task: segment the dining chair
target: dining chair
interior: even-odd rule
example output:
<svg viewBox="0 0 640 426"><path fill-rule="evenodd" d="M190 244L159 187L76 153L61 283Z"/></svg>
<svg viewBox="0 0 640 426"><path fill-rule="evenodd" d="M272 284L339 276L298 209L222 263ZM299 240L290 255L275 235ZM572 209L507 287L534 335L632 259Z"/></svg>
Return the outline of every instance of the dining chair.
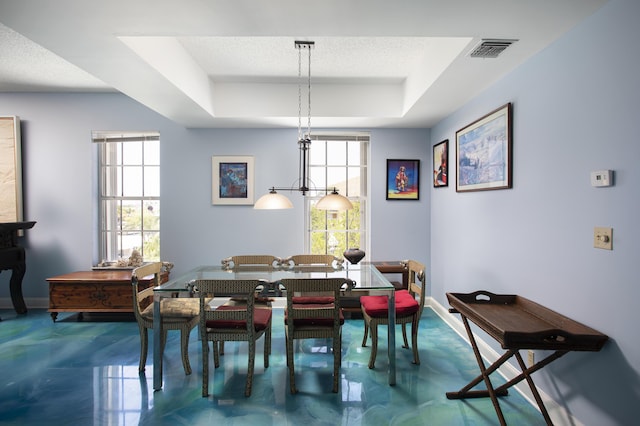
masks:
<svg viewBox="0 0 640 426"><path fill-rule="evenodd" d="M227 269L231 269L238 266L259 266L261 265L275 267L279 266L281 259L278 257L271 255L237 255L225 258L221 260L222 266Z"/></svg>
<svg viewBox="0 0 640 426"><path fill-rule="evenodd" d="M256 342L261 336L265 335L264 348L264 367L269 368L269 357L271 349L271 330L272 310L255 306L256 288L263 283L259 280L197 280L195 286L199 294L200 319L199 326L202 345L202 367L203 371L202 392L203 397L208 396L209 373L209 341L213 341L214 357L214 367L218 368L220 363L218 345L225 341L248 341L248 365L245 389L245 396L251 396L255 360ZM216 299L228 298L230 294L246 296L246 303L234 305L220 304L216 305Z"/></svg>
<svg viewBox="0 0 640 426"><path fill-rule="evenodd" d="M160 277L163 267L163 262L152 262L139 267L133 270L131 279L133 291L133 310L139 329L141 344L139 367L139 373L143 372L145 368L148 349L148 330L153 328L153 289L160 285ZM199 316L199 307L198 300L194 298L162 298L160 305L163 331L161 345L163 353L166 342L168 330L181 330L181 354L184 371L187 375L192 374L188 354L188 346L190 331L197 325ZM153 284L143 290L139 290L139 281L153 274Z"/></svg>
<svg viewBox="0 0 640 426"><path fill-rule="evenodd" d="M411 329L413 356L413 364L420 364L417 337L419 322L424 306L426 290L425 275L425 268L423 264L414 260L407 260L407 266L409 275L408 290L399 290L395 292L396 325L401 323L404 343L402 348L409 348L406 329L406 324L411 323ZM370 329L371 333L372 348L368 367L373 370L377 353L378 339L378 325L383 324L388 325L388 300L386 296L361 296L360 300L364 323L364 336L361 347L365 347Z"/></svg>
<svg viewBox="0 0 640 426"><path fill-rule="evenodd" d="M339 278L308 278L304 279L283 279L282 284L286 292L287 304L284 317L285 327L285 337L287 356L287 365L289 370L290 394L297 393L295 382L294 352L293 348L295 339L325 338L332 339L333 361L333 392L337 393L340 378L339 374L341 363L341 328L344 323L344 318L340 305L340 291L346 280ZM333 300L329 303L294 303L295 297L303 297L307 293L317 294L321 293L326 294Z"/></svg>
<svg viewBox="0 0 640 426"><path fill-rule="evenodd" d="M341 268L344 262L344 259L328 254L297 254L299 255L294 255L281 260L281 265L290 267L297 266L324 266L336 268Z"/></svg>
<svg viewBox="0 0 640 426"><path fill-rule="evenodd" d="M282 259L272 255L238 255L225 258L220 261L224 269L232 269L236 267L264 267L275 268L279 267ZM258 307L263 307L271 309L273 299L266 297L259 297L255 299L255 305ZM242 297L230 298L226 304L231 305L236 305L243 304L244 302ZM224 343L222 340L219 344L219 351L222 356L224 353Z"/></svg>

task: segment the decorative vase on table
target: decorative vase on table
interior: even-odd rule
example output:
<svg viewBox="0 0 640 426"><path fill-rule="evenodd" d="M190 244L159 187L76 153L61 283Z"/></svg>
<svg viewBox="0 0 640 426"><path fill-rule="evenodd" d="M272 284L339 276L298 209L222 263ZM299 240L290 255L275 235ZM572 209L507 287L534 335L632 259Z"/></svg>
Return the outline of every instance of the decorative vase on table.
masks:
<svg viewBox="0 0 640 426"><path fill-rule="evenodd" d="M358 248L349 248L343 252L343 256L352 264L356 264L361 260L364 258L365 254L366 253Z"/></svg>

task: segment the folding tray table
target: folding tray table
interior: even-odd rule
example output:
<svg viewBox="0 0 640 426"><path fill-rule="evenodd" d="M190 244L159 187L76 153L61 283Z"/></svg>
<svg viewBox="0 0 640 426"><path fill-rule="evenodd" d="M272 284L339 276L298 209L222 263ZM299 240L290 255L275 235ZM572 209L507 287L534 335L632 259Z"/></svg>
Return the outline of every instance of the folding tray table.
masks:
<svg viewBox="0 0 640 426"><path fill-rule="evenodd" d="M499 295L486 291L478 291L471 293L446 293L451 307L450 312L460 314L471 343L481 374L457 392L446 392L447 399L460 399L490 396L501 425L506 425L497 397L507 395L508 389L525 378L547 423L551 426L552 422L532 379L531 374L571 351L599 351L607 340L608 336L534 302L517 295ZM487 368L484 363L469 324L469 319L496 340L506 352L497 360ZM489 376L512 356L516 358L522 373L500 386L494 389ZM530 349L551 350L555 352L527 368L519 351ZM482 381L486 384L487 390L470 390Z"/></svg>

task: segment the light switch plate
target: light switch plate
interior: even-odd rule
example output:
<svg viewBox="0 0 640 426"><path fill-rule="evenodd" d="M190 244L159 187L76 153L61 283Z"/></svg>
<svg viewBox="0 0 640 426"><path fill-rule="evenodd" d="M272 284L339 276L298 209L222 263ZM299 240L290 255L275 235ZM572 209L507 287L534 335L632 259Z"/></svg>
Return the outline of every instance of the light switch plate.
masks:
<svg viewBox="0 0 640 426"><path fill-rule="evenodd" d="M594 248L606 249L607 250L612 250L612 228L604 227L594 227Z"/></svg>
<svg viewBox="0 0 640 426"><path fill-rule="evenodd" d="M612 170L600 170L598 171L592 171L590 177L592 187L605 187L612 186L613 174Z"/></svg>

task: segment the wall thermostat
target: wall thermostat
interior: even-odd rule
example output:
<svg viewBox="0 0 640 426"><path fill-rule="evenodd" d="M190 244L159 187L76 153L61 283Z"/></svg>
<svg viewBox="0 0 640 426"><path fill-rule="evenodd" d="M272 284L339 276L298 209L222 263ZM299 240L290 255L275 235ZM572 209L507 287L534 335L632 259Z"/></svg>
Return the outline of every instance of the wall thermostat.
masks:
<svg viewBox="0 0 640 426"><path fill-rule="evenodd" d="M613 171L611 170L602 170L598 171L591 171L591 185L594 187L605 187L612 186L613 182L612 183Z"/></svg>

